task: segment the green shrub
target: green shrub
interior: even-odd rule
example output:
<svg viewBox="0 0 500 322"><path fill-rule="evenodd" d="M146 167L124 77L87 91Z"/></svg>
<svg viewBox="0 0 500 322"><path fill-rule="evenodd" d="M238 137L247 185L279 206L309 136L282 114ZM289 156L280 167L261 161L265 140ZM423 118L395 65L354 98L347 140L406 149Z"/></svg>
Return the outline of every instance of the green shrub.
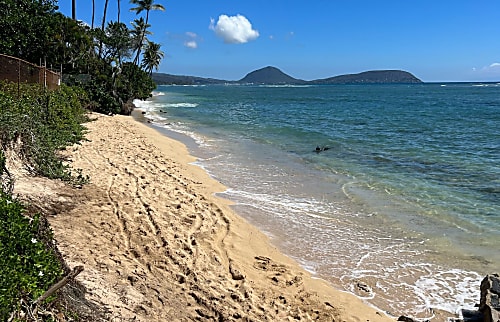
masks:
<svg viewBox="0 0 500 322"><path fill-rule="evenodd" d="M33 219L23 215L24 209L20 203L1 192L0 197L0 321L6 321L9 314L18 308L21 298L31 302L39 297L55 283L62 274L62 268L56 256L46 247L45 243L50 242L51 236L40 229L40 216L36 215Z"/></svg>
<svg viewBox="0 0 500 322"><path fill-rule="evenodd" d="M20 152L27 165L35 173L51 178L57 178L65 180L72 180L71 170L58 155L59 151L82 140L85 128L82 123L88 120L82 104L86 99L86 93L81 89L62 85L58 91L49 91L43 90L37 85L23 85L18 98L17 84L1 83L0 88L0 142L3 148L12 143L20 145Z"/></svg>
<svg viewBox="0 0 500 322"><path fill-rule="evenodd" d="M59 151L72 144L77 143L83 139L85 127L81 124L88 120L83 105L88 102L85 91L75 87L61 86L59 90L49 91L41 89L39 85L21 85L18 90L17 84L7 83L0 83L0 175L3 180L0 189L0 322L8 319L10 313L20 309L21 299L30 304L56 282L62 273L62 267L57 257L48 245L52 243L51 233L44 219L38 214L31 218L26 215L21 204L9 195L11 185L4 184L8 176L4 152L7 148L14 149L19 153L25 163L34 173L48 177L74 181L85 179L80 176L76 177L72 175L71 170L63 161L59 155Z"/></svg>

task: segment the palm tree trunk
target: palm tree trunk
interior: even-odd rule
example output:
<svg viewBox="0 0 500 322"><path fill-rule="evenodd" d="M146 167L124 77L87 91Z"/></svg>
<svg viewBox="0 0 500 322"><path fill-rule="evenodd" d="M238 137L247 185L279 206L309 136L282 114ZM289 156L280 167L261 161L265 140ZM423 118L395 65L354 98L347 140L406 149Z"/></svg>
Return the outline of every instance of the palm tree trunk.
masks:
<svg viewBox="0 0 500 322"><path fill-rule="evenodd" d="M103 15L101 28L102 28L103 33L105 29L106 16L108 4L109 0L106 0L105 2ZM102 40L100 40L99 49L99 57L101 57L102 53Z"/></svg>
<svg viewBox="0 0 500 322"><path fill-rule="evenodd" d="M76 0L72 0L72 19L75 20L76 20Z"/></svg>
<svg viewBox="0 0 500 322"><path fill-rule="evenodd" d="M91 27L93 30L94 26L95 10L95 0L92 0L92 16Z"/></svg>
<svg viewBox="0 0 500 322"><path fill-rule="evenodd" d="M105 2L103 15L102 24L102 31L104 31L105 27L106 17L108 4L109 0L106 0Z"/></svg>
<svg viewBox="0 0 500 322"><path fill-rule="evenodd" d="M121 11L120 4L120 0L117 0L118 8L117 18L117 22L120 23L120 15Z"/></svg>
<svg viewBox="0 0 500 322"><path fill-rule="evenodd" d="M148 23L149 15L149 10L146 10L146 18L144 26L144 29L141 36L141 40L137 50L137 52L136 56L134 60L134 64L139 65L139 58L141 50L142 44L143 44L146 31L146 27Z"/></svg>

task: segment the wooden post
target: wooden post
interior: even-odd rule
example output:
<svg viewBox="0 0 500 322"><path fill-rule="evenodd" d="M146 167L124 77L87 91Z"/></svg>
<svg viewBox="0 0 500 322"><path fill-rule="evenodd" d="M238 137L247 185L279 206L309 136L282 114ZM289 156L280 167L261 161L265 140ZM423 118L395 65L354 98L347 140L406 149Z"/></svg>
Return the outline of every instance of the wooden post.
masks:
<svg viewBox="0 0 500 322"><path fill-rule="evenodd" d="M55 284L48 290L32 303L35 305L38 303L43 301L68 283L84 270L84 266L76 266L68 275L61 280Z"/></svg>
<svg viewBox="0 0 500 322"><path fill-rule="evenodd" d="M43 77L43 85L44 89L47 89L47 71L46 58L44 58L43 75L44 79Z"/></svg>

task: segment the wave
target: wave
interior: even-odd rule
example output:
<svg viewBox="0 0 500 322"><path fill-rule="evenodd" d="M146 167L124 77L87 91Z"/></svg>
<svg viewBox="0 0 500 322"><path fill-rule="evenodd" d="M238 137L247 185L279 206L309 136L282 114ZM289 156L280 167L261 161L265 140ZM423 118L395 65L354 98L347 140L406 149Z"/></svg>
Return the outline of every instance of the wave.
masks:
<svg viewBox="0 0 500 322"><path fill-rule="evenodd" d="M138 108L151 108L151 104L154 102L150 101L136 99L134 101L133 99L133 104Z"/></svg>
<svg viewBox="0 0 500 322"><path fill-rule="evenodd" d="M250 205L253 207L272 213L277 216L283 216L288 217L291 213L311 216L319 218L325 218L321 216L314 216L315 213L326 215L332 213L332 209L320 201L315 200L312 198L294 198L287 195L275 195L267 193L260 193L231 189L227 189L223 194L230 198L228 199L237 200L239 205Z"/></svg>
<svg viewBox="0 0 500 322"><path fill-rule="evenodd" d="M158 102L145 100L139 100L137 99L133 101L134 106L139 109L140 109L145 112L155 112L159 110L166 105Z"/></svg>
<svg viewBox="0 0 500 322"><path fill-rule="evenodd" d="M171 84L173 85L159 85L162 87L205 87L208 85L196 84L185 84L181 85L175 84Z"/></svg>
<svg viewBox="0 0 500 322"><path fill-rule="evenodd" d="M168 104L162 104L163 107L171 107L175 108L178 107L191 107L193 108L198 106L200 104L194 103L170 103Z"/></svg>

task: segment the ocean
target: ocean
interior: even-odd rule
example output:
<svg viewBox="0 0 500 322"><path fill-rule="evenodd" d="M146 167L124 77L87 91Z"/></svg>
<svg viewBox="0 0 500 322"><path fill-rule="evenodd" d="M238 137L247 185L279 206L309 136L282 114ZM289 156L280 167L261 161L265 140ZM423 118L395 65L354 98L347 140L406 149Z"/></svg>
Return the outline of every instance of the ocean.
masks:
<svg viewBox="0 0 500 322"><path fill-rule="evenodd" d="M431 318L435 309L454 313L462 308L473 309L480 296L479 285L485 274L500 272L500 84L449 84L290 86L211 85L207 86L159 86L150 100L135 103L162 132L182 141L198 159L196 163L228 188L220 196L235 201L234 210L269 236L273 244L316 276L330 282L334 287L353 293L372 305L394 316L407 315L419 318Z"/></svg>

